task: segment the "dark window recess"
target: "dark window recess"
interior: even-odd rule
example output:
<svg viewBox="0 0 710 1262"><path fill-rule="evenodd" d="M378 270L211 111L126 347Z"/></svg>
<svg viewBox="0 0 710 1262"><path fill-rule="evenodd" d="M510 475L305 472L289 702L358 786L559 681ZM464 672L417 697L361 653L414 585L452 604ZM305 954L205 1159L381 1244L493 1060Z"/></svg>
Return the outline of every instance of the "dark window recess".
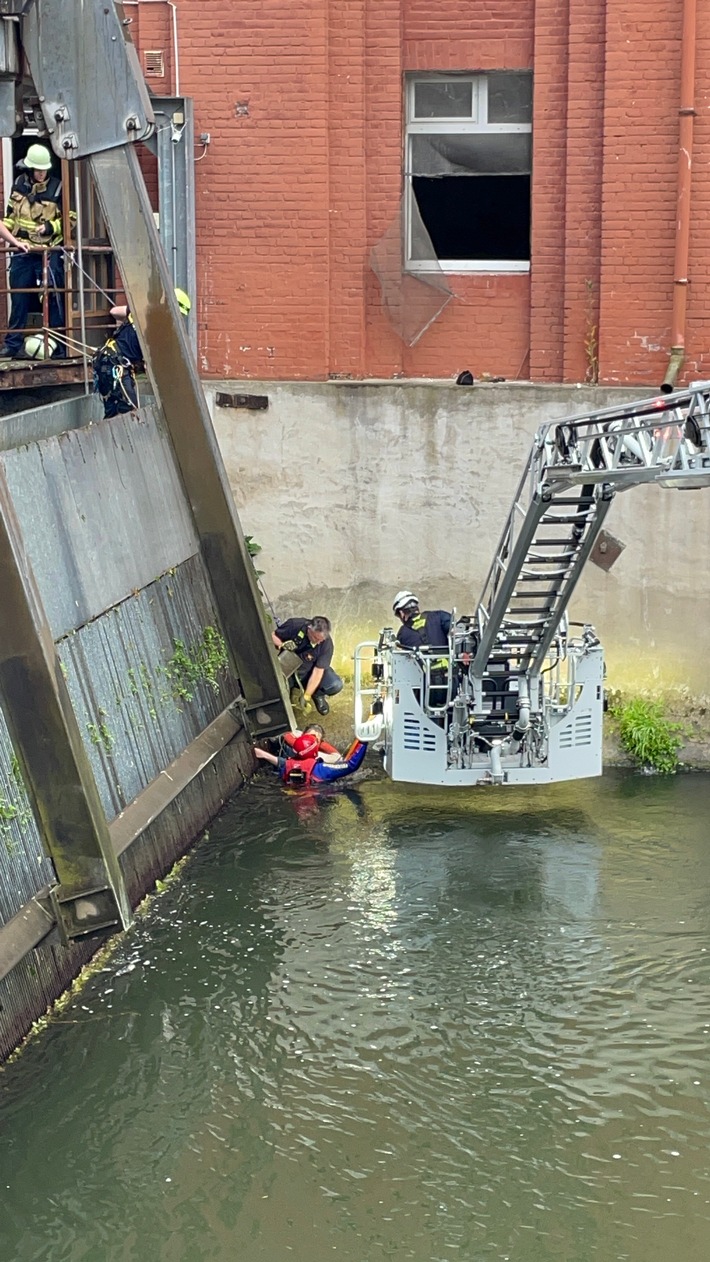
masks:
<svg viewBox="0 0 710 1262"><path fill-rule="evenodd" d="M413 176L413 187L420 213L439 260L485 260L530 261L530 175L507 176L443 176L437 177Z"/></svg>
<svg viewBox="0 0 710 1262"><path fill-rule="evenodd" d="M216 406L224 408L239 408L251 410L266 410L269 405L269 401L268 396L264 396L243 394L232 394L217 392L215 398Z"/></svg>

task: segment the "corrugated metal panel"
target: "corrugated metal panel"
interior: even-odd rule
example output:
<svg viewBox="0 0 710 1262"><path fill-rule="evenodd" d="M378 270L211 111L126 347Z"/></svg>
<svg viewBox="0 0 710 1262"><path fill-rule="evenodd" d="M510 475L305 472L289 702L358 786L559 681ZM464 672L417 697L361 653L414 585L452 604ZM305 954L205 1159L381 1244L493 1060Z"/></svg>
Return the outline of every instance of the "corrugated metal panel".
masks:
<svg viewBox="0 0 710 1262"><path fill-rule="evenodd" d="M82 941L68 946L41 946L26 956L0 983L0 1061L10 1054L32 1025L59 996L90 958L97 948L96 942Z"/></svg>
<svg viewBox="0 0 710 1262"><path fill-rule="evenodd" d="M31 408L0 418L0 451L26 446L31 443L57 435L65 431L80 428L100 419L102 415L102 405L97 395L81 395L52 404Z"/></svg>
<svg viewBox="0 0 710 1262"><path fill-rule="evenodd" d="M176 680L169 675L177 640L190 649L200 641L206 628L220 629L212 597L200 558L192 558L119 605L60 641L57 646L77 718L108 819L112 818L168 765L239 693L237 681L226 668L216 675L216 691L202 679L189 686L192 698L176 696Z"/></svg>
<svg viewBox="0 0 710 1262"><path fill-rule="evenodd" d="M23 784L3 715L0 712L0 924L6 924L26 902L45 886L54 881L54 870L51 860L44 854L41 841Z"/></svg>
<svg viewBox="0 0 710 1262"><path fill-rule="evenodd" d="M144 407L139 418L131 414L55 436L1 455L26 548L55 640L89 621L199 550L196 535L172 452L154 407Z"/></svg>

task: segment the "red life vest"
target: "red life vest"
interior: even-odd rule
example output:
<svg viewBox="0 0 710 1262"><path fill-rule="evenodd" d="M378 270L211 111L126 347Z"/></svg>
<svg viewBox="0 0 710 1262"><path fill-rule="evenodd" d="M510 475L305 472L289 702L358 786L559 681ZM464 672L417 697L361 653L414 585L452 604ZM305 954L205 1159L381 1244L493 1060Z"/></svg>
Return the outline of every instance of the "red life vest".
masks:
<svg viewBox="0 0 710 1262"><path fill-rule="evenodd" d="M293 787L308 787L311 783L313 768L319 760L318 756L307 758L289 758L285 760L281 777L284 783Z"/></svg>

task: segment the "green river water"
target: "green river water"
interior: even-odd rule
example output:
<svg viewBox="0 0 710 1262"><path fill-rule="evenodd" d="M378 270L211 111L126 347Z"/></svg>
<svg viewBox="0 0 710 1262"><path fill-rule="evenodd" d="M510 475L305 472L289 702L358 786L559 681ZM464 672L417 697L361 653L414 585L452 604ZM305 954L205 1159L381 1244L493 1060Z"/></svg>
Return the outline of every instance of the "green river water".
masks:
<svg viewBox="0 0 710 1262"><path fill-rule="evenodd" d="M373 762L361 779L312 798L286 794L265 774L238 796L196 849L181 877L156 899L77 996L0 1076L0 1249L3 1262L374 1262L382 1257L427 1262L617 1262L703 1262L710 1257L710 777L694 774L665 779L610 772L599 780L535 791L435 791L389 784Z"/></svg>

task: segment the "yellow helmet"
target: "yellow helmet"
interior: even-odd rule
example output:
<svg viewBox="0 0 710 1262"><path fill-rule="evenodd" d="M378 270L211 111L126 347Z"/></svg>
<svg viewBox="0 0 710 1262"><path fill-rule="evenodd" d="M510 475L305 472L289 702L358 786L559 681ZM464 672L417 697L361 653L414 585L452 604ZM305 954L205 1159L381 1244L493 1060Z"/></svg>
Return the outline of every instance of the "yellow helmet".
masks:
<svg viewBox="0 0 710 1262"><path fill-rule="evenodd" d="M38 170L47 171L51 169L52 163L52 157L49 149L40 144L31 144L23 161L24 167L29 170Z"/></svg>
<svg viewBox="0 0 710 1262"><path fill-rule="evenodd" d="M176 287L174 291L178 304L179 310L183 316L187 316L191 309L191 301L187 293L181 289Z"/></svg>

